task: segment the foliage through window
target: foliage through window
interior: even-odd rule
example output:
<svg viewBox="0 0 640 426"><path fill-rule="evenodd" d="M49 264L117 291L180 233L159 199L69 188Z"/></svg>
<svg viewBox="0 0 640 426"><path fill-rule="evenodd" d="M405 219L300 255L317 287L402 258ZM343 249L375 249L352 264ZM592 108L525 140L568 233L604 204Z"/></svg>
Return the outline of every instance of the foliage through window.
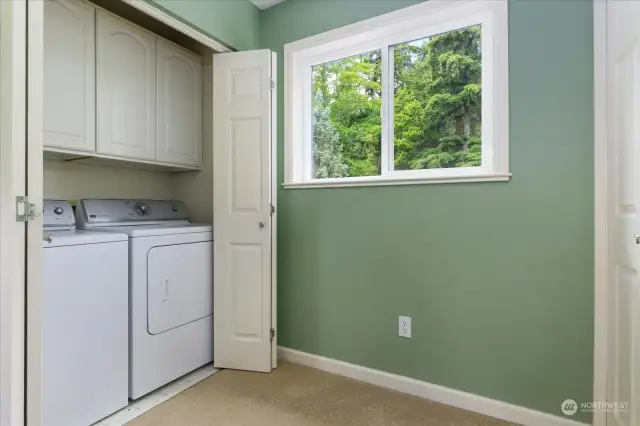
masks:
<svg viewBox="0 0 640 426"><path fill-rule="evenodd" d="M481 98L482 94L481 73L481 27L474 27L453 31L412 42L400 44L393 47L394 61L394 162L395 170L412 170L459 167L476 167L481 165Z"/></svg>
<svg viewBox="0 0 640 426"><path fill-rule="evenodd" d="M334 178L350 176L374 176L380 174L381 128L381 51L370 52L314 66L312 70L313 82L313 138L314 178Z"/></svg>
<svg viewBox="0 0 640 426"><path fill-rule="evenodd" d="M498 0L471 4L420 15L405 13L405 20L389 15L385 26L364 25L361 33L340 38L321 35L325 43L311 43L313 38L285 46L287 65L286 78L293 74L287 105L287 143L285 184L371 182L386 180L437 179L450 182L462 177L471 180L508 180L508 109L506 45L506 3ZM431 6L419 5L412 8L427 8ZM463 7L469 9L468 18L465 13ZM379 48L364 48L377 44Z"/></svg>

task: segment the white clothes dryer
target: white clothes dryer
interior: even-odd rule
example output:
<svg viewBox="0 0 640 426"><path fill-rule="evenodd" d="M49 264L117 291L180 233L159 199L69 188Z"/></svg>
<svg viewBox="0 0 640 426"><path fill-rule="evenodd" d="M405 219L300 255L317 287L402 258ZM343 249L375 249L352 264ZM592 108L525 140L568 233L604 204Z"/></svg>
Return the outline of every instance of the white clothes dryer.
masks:
<svg viewBox="0 0 640 426"><path fill-rule="evenodd" d="M125 234L76 231L73 210L67 201L45 200L43 210L43 249L42 312L43 366L42 420L44 426L88 426L128 405L128 238Z"/></svg>
<svg viewBox="0 0 640 426"><path fill-rule="evenodd" d="M114 233L123 233L129 236L130 339L129 398L136 399L212 361L213 357L213 245L211 225L190 223L187 211L183 203L174 201L119 200L81 200L75 213L79 227L96 231Z"/></svg>

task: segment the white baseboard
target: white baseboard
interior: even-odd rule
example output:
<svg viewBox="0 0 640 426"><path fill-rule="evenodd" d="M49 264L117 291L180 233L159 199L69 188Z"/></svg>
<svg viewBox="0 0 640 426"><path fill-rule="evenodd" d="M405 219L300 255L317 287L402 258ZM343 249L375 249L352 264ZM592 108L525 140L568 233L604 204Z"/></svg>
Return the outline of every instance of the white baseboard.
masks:
<svg viewBox="0 0 640 426"><path fill-rule="evenodd" d="M448 405L526 426L586 426L588 424L500 401L406 377L364 367L333 359L298 351L280 346L278 352L278 357L284 360L297 363L342 376L427 399Z"/></svg>

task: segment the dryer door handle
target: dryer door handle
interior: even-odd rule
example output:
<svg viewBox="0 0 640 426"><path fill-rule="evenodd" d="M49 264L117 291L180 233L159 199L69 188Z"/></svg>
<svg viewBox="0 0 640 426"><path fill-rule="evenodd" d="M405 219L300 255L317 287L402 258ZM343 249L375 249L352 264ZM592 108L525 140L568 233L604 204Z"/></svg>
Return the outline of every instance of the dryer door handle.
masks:
<svg viewBox="0 0 640 426"><path fill-rule="evenodd" d="M162 278L161 282L162 288L162 297L161 302L165 302L169 300L169 279L167 278Z"/></svg>

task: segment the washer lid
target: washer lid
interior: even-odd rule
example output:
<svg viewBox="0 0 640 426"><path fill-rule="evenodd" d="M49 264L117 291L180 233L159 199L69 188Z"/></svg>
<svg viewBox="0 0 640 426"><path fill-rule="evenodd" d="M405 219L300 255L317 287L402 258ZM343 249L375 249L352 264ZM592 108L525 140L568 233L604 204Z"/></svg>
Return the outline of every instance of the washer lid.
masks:
<svg viewBox="0 0 640 426"><path fill-rule="evenodd" d="M157 236L183 234L202 233L213 232L212 225L208 224L189 223L188 221L176 221L152 225L142 225L114 226L95 228L90 228L99 232L112 233L120 233L125 234L132 238L139 237Z"/></svg>
<svg viewBox="0 0 640 426"><path fill-rule="evenodd" d="M105 233L86 231L62 230L58 231L43 231L43 248L82 245L114 242L121 241L128 241L128 236L121 233Z"/></svg>

